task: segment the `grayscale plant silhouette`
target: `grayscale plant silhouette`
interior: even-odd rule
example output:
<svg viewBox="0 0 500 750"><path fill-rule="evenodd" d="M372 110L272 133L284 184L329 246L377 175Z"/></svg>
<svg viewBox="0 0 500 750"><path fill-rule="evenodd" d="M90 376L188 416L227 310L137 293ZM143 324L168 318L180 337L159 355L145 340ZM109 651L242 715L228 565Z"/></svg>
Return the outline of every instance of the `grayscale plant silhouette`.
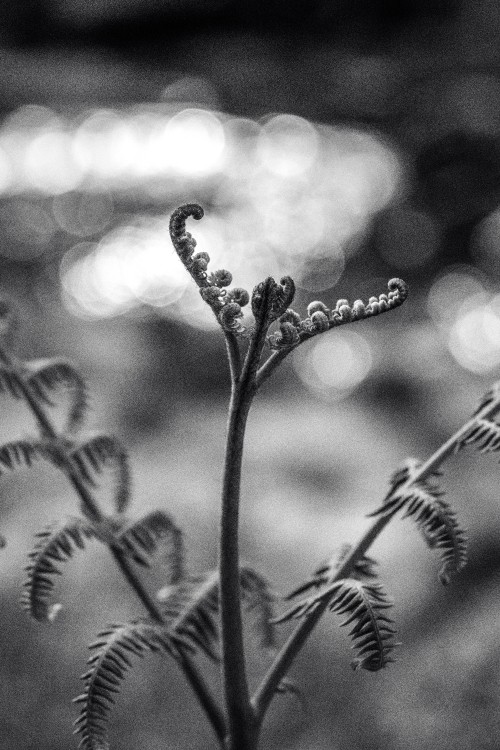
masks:
<svg viewBox="0 0 500 750"><path fill-rule="evenodd" d="M61 359L22 362L11 352L15 319L6 303L0 307L0 391L24 402L36 418L39 436L3 445L0 449L0 469L9 470L45 459L64 473L79 498L79 513L41 529L31 550L21 603L34 620L53 622L60 605L53 602L54 584L66 561L95 541L106 545L124 577L143 605L144 612L134 620L106 625L92 644L82 694L75 699L80 708L75 730L83 750L103 750L109 747L108 730L112 706L128 669L133 667L135 657L151 652L167 655L176 662L195 694L221 748L225 750L256 750L266 713L275 694L293 689L287 675L292 663L324 613L333 611L348 628L354 651L353 669L374 672L391 664L398 641L391 615L391 601L377 578L376 562L367 555L374 541L396 515L414 520L428 546L440 554L439 580L446 585L467 563L467 539L437 483L441 466L448 457L470 444L483 453L500 451L500 427L492 420L500 408L500 387L494 386L468 421L426 461L407 460L392 476L387 494L376 509L368 509L373 523L355 544L346 544L290 593L281 609L264 574L240 562L238 535L241 475L246 421L257 390L289 354L308 339L340 326L376 316L402 305L409 291L402 279L390 279L387 292L352 304L341 298L331 307L320 301L311 302L304 317L291 307L296 289L292 278L265 279L250 292L233 286L229 270L211 270L209 254L195 251L196 242L186 228L187 218L202 219L203 209L192 203L174 210L169 227L174 249L219 323L227 348L231 386L223 476L218 569L193 574L185 569L183 534L167 511L161 508L132 523L127 518L130 502L130 472L128 454L117 438L82 433L87 407L86 383L71 363ZM249 689L242 621L251 619L261 648L272 654L272 662L253 695ZM106 515L97 503L96 492L104 472L112 472L114 513ZM221 674L223 704L214 696L197 658L202 653ZM157 565L159 556L168 572L162 588L153 598L143 580L148 568ZM58 430L51 413L63 388L71 397L66 423ZM280 638L280 623L297 623L287 639ZM251 316L245 317L244 308L250 304Z"/></svg>

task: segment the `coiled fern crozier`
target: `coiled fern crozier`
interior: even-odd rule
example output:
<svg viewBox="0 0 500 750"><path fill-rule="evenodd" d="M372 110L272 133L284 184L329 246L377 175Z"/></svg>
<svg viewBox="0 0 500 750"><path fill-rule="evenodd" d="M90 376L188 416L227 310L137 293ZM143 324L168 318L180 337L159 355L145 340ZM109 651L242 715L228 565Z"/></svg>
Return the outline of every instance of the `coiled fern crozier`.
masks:
<svg viewBox="0 0 500 750"><path fill-rule="evenodd" d="M96 542L104 543L146 611L130 622L109 624L101 630L91 648L82 694L75 700L81 708L75 728L82 750L108 749L108 728L112 704L134 659L150 652L166 655L177 663L195 694L222 750L256 750L267 710L275 694L291 689L286 674L319 620L327 610L339 615L351 638L355 655L352 665L357 670L377 671L391 663L397 642L389 598L377 579L376 562L367 555L372 543L397 514L415 521L426 543L440 554L439 579L446 585L467 563L467 539L437 483L440 467L449 456L470 444L483 453L500 450L500 427L493 420L500 407L500 388L498 384L487 394L469 421L426 461L407 460L392 478L387 495L370 514L373 523L355 544L346 544L285 598L293 603L276 615L276 598L265 576L239 561L238 524L244 432L249 409L259 388L285 358L304 341L340 326L376 316L402 305L409 292L402 279L390 279L387 292L351 304L343 298L330 307L320 301L311 302L304 317L292 308L295 290L292 278L266 279L251 292L232 285L232 274L224 269L211 271L209 254L195 251L196 241L186 229L187 218L202 219L204 210L194 203L175 209L170 222L170 234L174 249L219 323L226 342L231 380L231 390L223 481L218 569L195 575L185 569L183 534L167 511L158 509L137 520L130 519L130 469L126 449L112 436L82 434L87 408L86 383L71 363L58 359L22 363L9 350L14 327L13 313L5 303L0 303L0 393L24 402L36 418L38 436L0 446L0 473L44 460L64 473L79 498L79 514L41 529L29 557L21 604L35 620L53 622L60 605L52 601L55 579L68 559ZM243 617L252 621L260 647L272 655L272 663L252 695L248 686L243 635ZM222 706L213 694L195 658L202 653L221 671ZM104 472L111 472L114 513L104 514L94 494ZM154 599L142 581L148 567L159 567L164 574L164 585ZM58 430L50 414L63 389L70 404L65 424ZM289 638L279 645L280 622L297 623ZM242 309L250 304L251 316L246 320Z"/></svg>

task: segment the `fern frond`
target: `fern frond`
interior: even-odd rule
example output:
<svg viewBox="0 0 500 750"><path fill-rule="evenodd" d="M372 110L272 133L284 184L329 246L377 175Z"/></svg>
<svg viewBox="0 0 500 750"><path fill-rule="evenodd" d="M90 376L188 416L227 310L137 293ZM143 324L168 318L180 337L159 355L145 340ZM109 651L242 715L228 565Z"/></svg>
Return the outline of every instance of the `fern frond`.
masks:
<svg viewBox="0 0 500 750"><path fill-rule="evenodd" d="M83 750L106 750L109 746L107 739L107 728L110 712L114 703L114 696L119 692L120 684L132 663L130 659L133 655L143 657L146 652L164 652L177 659L179 654L176 642L162 626L146 620L122 624L113 624L98 634L98 639L89 646L94 652L88 661L90 668L82 677L85 684L84 692L73 701L83 704L80 715L75 722L75 734L81 734L79 747Z"/></svg>
<svg viewBox="0 0 500 750"><path fill-rule="evenodd" d="M81 518L75 517L66 520L62 526L60 522L51 524L37 534L37 540L33 551L29 554L30 564L25 568L29 576L24 584L24 590L21 601L23 606L31 616L40 621L52 621L60 608L59 604L48 605L54 586L54 576L62 574L56 563L68 561L73 555L76 549L83 549L87 540L97 535L90 524Z"/></svg>
<svg viewBox="0 0 500 750"><path fill-rule="evenodd" d="M261 647L265 649L274 649L276 645L276 636L274 620L274 605L275 597L266 578L252 568L243 565L240 570L240 582L242 602L246 612L252 616L252 624L260 642Z"/></svg>
<svg viewBox="0 0 500 750"><path fill-rule="evenodd" d="M442 498L442 494L435 485L428 481L413 482L405 488L401 483L394 493L391 491L380 508L370 515L386 517L404 509L403 518L413 518L427 543L432 548L438 549L441 554L441 567L438 573L439 580L445 585L449 583L451 576L463 569L467 562L467 538L465 533L459 526L454 513L450 507Z"/></svg>
<svg viewBox="0 0 500 750"><path fill-rule="evenodd" d="M27 373L26 382L32 392L43 402L50 406L54 406L52 399L53 395L62 387L66 388L70 395L71 402L64 432L72 433L82 425L88 403L86 386L82 377L70 363L62 359L42 359L26 363Z"/></svg>
<svg viewBox="0 0 500 750"><path fill-rule="evenodd" d="M204 575L187 579L176 586L168 586L158 591L158 598L163 604L162 610L169 623L170 629L192 644L194 648L202 650L209 658L218 661L219 623L219 572L215 570ZM243 608L251 617L262 648L274 648L276 643L274 623L273 597L268 583L264 577L248 566L243 566L240 570L240 582Z"/></svg>
<svg viewBox="0 0 500 750"><path fill-rule="evenodd" d="M349 633L354 642L353 646L357 654L351 665L356 670L361 668L370 671L377 671L393 661L390 655L395 647L399 645L395 640L395 631L392 620L385 613L392 605L380 584L367 585L355 579L348 579L341 582L341 586L336 596L328 608L340 615L347 615L347 619L342 622L342 626L354 624Z"/></svg>
<svg viewBox="0 0 500 750"><path fill-rule="evenodd" d="M484 409L491 406L496 402L498 403L500 400L500 381L498 381L493 384L492 388L485 393L473 415L474 417L478 414Z"/></svg>
<svg viewBox="0 0 500 750"><path fill-rule="evenodd" d="M307 591L313 588L319 588L333 583L342 564L348 556L352 548L351 544L343 544L327 561L318 568L308 580L296 588L285 597L287 601L303 594ZM351 577L363 579L376 577L375 567L376 561L368 556L364 556L354 564Z"/></svg>
<svg viewBox="0 0 500 750"><path fill-rule="evenodd" d="M387 597L380 584L374 583L368 584L353 577L334 582L321 591L299 602L281 616L276 618L275 622L284 622L295 618L308 617L319 607L326 604L329 610L348 617L342 623L342 626L353 625L349 634L353 641L353 648L358 653L352 664L354 669L362 668L371 671L377 671L393 661L390 655L394 648L398 645L395 640L395 631L392 620L385 613L393 604Z"/></svg>
<svg viewBox="0 0 500 750"><path fill-rule="evenodd" d="M496 452L500 451L500 425L493 421L485 419L478 419L461 441L460 446L473 445L481 453Z"/></svg>
<svg viewBox="0 0 500 750"><path fill-rule="evenodd" d="M104 469L109 467L114 471L116 484L114 501L116 509L119 514L123 513L128 505L130 496L130 471L127 453L121 443L114 437L103 435L97 435L73 449L70 454L70 458L77 468L82 478L92 487L96 486L96 475L101 474Z"/></svg>
<svg viewBox="0 0 500 750"><path fill-rule="evenodd" d="M49 458L43 444L39 442L26 440L21 440L4 444L0 449L0 476L6 470L12 471L14 469L23 467L30 468L35 460Z"/></svg>
<svg viewBox="0 0 500 750"><path fill-rule="evenodd" d="M150 513L123 531L118 538L122 546L133 558L137 563L146 567L150 567L153 556L160 554L162 558L158 561L165 566L168 572L168 584L177 584L184 576L184 556L182 532L167 514L158 510Z"/></svg>
<svg viewBox="0 0 500 750"><path fill-rule="evenodd" d="M10 395L18 399L23 397L23 386L22 381L19 375L15 370L10 368L3 364L0 368L0 394Z"/></svg>
<svg viewBox="0 0 500 750"><path fill-rule="evenodd" d="M219 586L218 571L212 571L203 576L190 578L175 586L167 586L158 592L158 599L163 603L162 612L168 623L170 631L181 636L190 643L196 650L200 649L211 659L218 661L220 657L217 650L218 638Z"/></svg>

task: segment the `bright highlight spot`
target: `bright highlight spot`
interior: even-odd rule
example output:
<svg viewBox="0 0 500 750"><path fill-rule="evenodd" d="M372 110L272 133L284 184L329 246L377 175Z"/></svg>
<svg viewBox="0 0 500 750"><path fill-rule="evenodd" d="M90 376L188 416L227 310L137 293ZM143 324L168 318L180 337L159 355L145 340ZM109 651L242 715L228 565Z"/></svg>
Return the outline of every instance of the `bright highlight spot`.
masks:
<svg viewBox="0 0 500 750"><path fill-rule="evenodd" d="M364 337L350 331L337 331L329 335L320 335L309 344L302 345L294 354L293 366L300 379L309 390L321 398L328 401L334 401L349 395L368 375L372 366L372 356L370 346Z"/></svg>
<svg viewBox="0 0 500 750"><path fill-rule="evenodd" d="M104 179L114 179L126 176L133 163L137 159L139 146L133 128L114 111L99 110L86 118L75 133L73 145L74 156L81 169Z"/></svg>
<svg viewBox="0 0 500 750"><path fill-rule="evenodd" d="M476 304L470 309L466 309L461 313L450 331L448 344L450 351L458 363L467 370L479 374L483 374L500 367L500 296L497 296L485 303L483 296L479 297Z"/></svg>
<svg viewBox="0 0 500 750"><path fill-rule="evenodd" d="M481 275L473 266L462 265L453 267L449 270L444 272L433 284L428 294L427 303L427 309L430 316L438 326L448 328L455 323L459 310L467 300L478 295L485 294L485 290L481 279Z"/></svg>
<svg viewBox="0 0 500 750"><path fill-rule="evenodd" d="M77 187L82 178L81 170L72 157L72 137L67 133L55 131L49 131L35 137L26 150L25 162L24 166L27 180L30 185L42 192L51 195L56 195L64 193Z"/></svg>
<svg viewBox="0 0 500 750"><path fill-rule="evenodd" d="M257 152L262 164L271 172L281 177L293 177L301 174L312 167L318 154L318 135L313 125L303 118L290 115L278 115L269 120L263 127L259 137Z"/></svg>
<svg viewBox="0 0 500 750"><path fill-rule="evenodd" d="M170 119L165 128L163 135L158 143L159 151L158 155L165 168L187 175L201 175L215 171L220 167L225 144L225 136L223 126L217 117L210 112L198 109L185 109Z"/></svg>

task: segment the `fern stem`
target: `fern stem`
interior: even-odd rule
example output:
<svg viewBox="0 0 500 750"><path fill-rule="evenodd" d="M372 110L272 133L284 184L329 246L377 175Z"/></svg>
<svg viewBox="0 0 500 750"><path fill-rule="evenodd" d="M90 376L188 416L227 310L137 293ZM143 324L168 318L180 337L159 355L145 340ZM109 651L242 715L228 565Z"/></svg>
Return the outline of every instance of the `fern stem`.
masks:
<svg viewBox="0 0 500 750"><path fill-rule="evenodd" d="M231 377L231 382L236 383L239 377L241 370L241 355L238 343L237 337L232 333L224 331L225 338Z"/></svg>
<svg viewBox="0 0 500 750"><path fill-rule="evenodd" d="M240 590L238 527L242 456L245 427L252 396L244 396L240 388L233 386L227 431L225 464L223 481L219 560L222 657L222 671L224 690L228 719L228 750L250 750L251 745L247 745L248 729L253 721L246 672L243 639Z"/></svg>
<svg viewBox="0 0 500 750"><path fill-rule="evenodd" d="M252 698L252 705L260 725L280 683L327 607L329 600L325 600L309 616L302 619L278 653ZM415 470L405 483L397 488L398 493L403 494L411 488L412 484L422 482L434 474L446 459L456 452L462 441L479 419L492 418L500 409L500 396L498 396L480 410L430 456L428 460ZM363 557L382 531L397 512L377 518L350 552L331 581L332 584L349 576L355 564Z"/></svg>
<svg viewBox="0 0 500 750"><path fill-rule="evenodd" d="M291 349L280 349L272 353L259 369L256 376L256 387L259 388L262 383L269 377L285 358L290 353Z"/></svg>
<svg viewBox="0 0 500 750"><path fill-rule="evenodd" d="M251 704L246 672L241 607L239 546L238 535L241 474L244 437L247 418L252 401L256 392L255 377L269 326L267 311L257 322L246 355L240 378L236 377L232 368L232 386L228 420L222 499L219 558L222 661L222 675L228 722L227 750L255 750L258 730Z"/></svg>

